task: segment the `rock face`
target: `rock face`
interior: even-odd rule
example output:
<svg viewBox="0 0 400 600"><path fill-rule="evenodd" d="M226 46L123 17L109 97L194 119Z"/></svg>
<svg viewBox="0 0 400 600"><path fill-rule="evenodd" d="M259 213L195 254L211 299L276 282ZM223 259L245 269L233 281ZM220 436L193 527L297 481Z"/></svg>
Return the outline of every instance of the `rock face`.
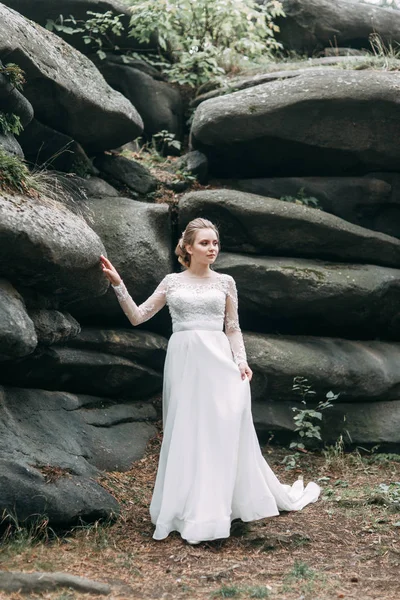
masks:
<svg viewBox="0 0 400 600"><path fill-rule="evenodd" d="M297 197L300 191L307 197L313 197L317 199L320 207L325 211L329 212L357 225L385 233L392 236L400 237L400 197L397 192L398 188L399 175L395 173L375 173L362 177L291 177L248 179L234 180L229 184L242 191L279 199L284 196Z"/></svg>
<svg viewBox="0 0 400 600"><path fill-rule="evenodd" d="M231 190L220 189L187 193L179 202L179 227L182 231L189 221L200 216L206 217L219 224L222 247L228 251L280 256L315 257L347 262L368 263L400 267L400 241L391 237L352 225L345 221L322 211L278 200Z"/></svg>
<svg viewBox="0 0 400 600"><path fill-rule="evenodd" d="M70 470L76 475L87 476L98 475L98 469L127 470L133 461L141 457L149 437L156 432L152 423L157 416L151 404L112 402L105 398L44 390L0 387L1 407L0 431L2 440L0 458L26 463L28 457L30 464L58 466Z"/></svg>
<svg viewBox="0 0 400 600"><path fill-rule="evenodd" d="M114 156L105 154L97 158L96 165L103 173L120 184L124 184L134 192L144 195L148 194L155 190L157 186L157 181L151 174L149 170L136 161L134 161L122 156Z"/></svg>
<svg viewBox="0 0 400 600"><path fill-rule="evenodd" d="M28 315L22 298L9 282L0 279L0 361L28 355L34 350L37 344L37 335L35 331L34 323Z"/></svg>
<svg viewBox="0 0 400 600"><path fill-rule="evenodd" d="M95 351L107 354L120 356L153 368L160 372L163 369L167 346L167 340L163 336L145 331L134 329L130 330L126 329L114 329L84 328L79 335L68 341L67 346L84 350Z"/></svg>
<svg viewBox="0 0 400 600"><path fill-rule="evenodd" d="M8 61L18 64L26 73L27 82L23 93L33 106L36 118L44 124L70 136L83 145L86 149L99 151L120 146L141 134L143 123L136 110L127 99L107 85L105 81L92 62L55 35L1 4L0 9L0 18L2 25L0 36L0 55L6 55Z"/></svg>
<svg viewBox="0 0 400 600"><path fill-rule="evenodd" d="M352 48L363 48L370 49L369 36L373 33L378 33L386 45L399 42L400 14L396 11L375 6L366 3L343 0L336 0L335 4L327 0L283 0L283 6L286 17L277 19L280 31L276 38L283 43L285 48L299 52L312 54L317 50L332 46L348 46Z"/></svg>
<svg viewBox="0 0 400 600"><path fill-rule="evenodd" d="M93 351L54 346L50 348L40 349L31 356L9 365L6 372L2 375L2 381L7 384L12 385L15 380L23 387L53 390L63 390L81 394L99 395L110 398L143 399L161 391L162 385L161 374L153 369L141 365L137 362L119 356Z"/></svg>
<svg viewBox="0 0 400 600"><path fill-rule="evenodd" d="M40 471L29 465L0 459L0 505L3 511L12 518L17 516L19 524L37 525L41 518L47 519L53 529L61 529L107 519L113 520L119 515L119 507L117 501L103 488L93 480L64 473L53 483L49 483ZM6 517L3 525L8 522Z"/></svg>
<svg viewBox="0 0 400 600"><path fill-rule="evenodd" d="M65 301L104 293L108 286L99 266L99 256L106 251L99 238L83 219L75 215L59 202L43 198L39 201L34 198L2 194L0 198L0 230L1 242L0 273L11 280L16 285L36 288L40 291L51 294Z"/></svg>
<svg viewBox="0 0 400 600"><path fill-rule="evenodd" d="M398 91L400 78L397 73L345 71L329 72L320 71L281 81L276 81L202 102L195 112L191 133L192 145L207 155L211 172L221 177L249 177L321 175L364 173L374 170L397 170L400 154L399 148L394 142L400 132L398 117L400 110Z"/></svg>
<svg viewBox="0 0 400 600"><path fill-rule="evenodd" d="M18 139L23 149L25 157L30 163L37 165L45 165L50 164L53 169L66 172L75 171L83 172L88 174L93 172L93 165L81 146L74 140L70 137L42 124L34 119L29 125L21 134Z"/></svg>
<svg viewBox="0 0 400 600"><path fill-rule="evenodd" d="M131 60L127 63L122 61L121 57L109 54L106 60L94 62L110 86L128 98L138 111L144 123L144 133L149 139L155 134L165 130L175 135L178 140L182 138L183 110L182 100L179 90L161 79L160 72L137 60Z"/></svg>
<svg viewBox="0 0 400 600"><path fill-rule="evenodd" d="M29 316L33 322L39 343L44 345L48 345L65 342L74 337L80 332L80 325L71 315L54 310L37 309L29 311Z"/></svg>
<svg viewBox="0 0 400 600"><path fill-rule="evenodd" d="M378 338L400 340L400 270L370 265L350 265L302 259L259 257L225 253L218 258L218 270L233 275L238 286L240 305L245 326L257 331L336 336L364 339Z"/></svg>
<svg viewBox="0 0 400 600"><path fill-rule="evenodd" d="M400 348L398 344L370 341L361 342L341 339L304 336L281 336L252 334L246 333L245 340L249 360L254 372L252 387L254 420L260 435L273 431L277 436L294 431L292 407L304 408L292 388L294 376L306 377L316 393L316 401L324 399L328 391L340 394L333 407L324 411L322 422L324 441L335 442L341 434L346 442L357 443L398 443L397 429L399 422L398 418L400 381L399 376Z"/></svg>
<svg viewBox="0 0 400 600"><path fill-rule="evenodd" d="M173 270L171 246L172 233L168 206L164 204L147 204L130 199L120 198L89 198L88 204L93 216L92 226L104 243L109 258L123 278L135 301L140 304L151 294L165 275ZM70 306L71 313L81 321L87 321L104 326L105 322L116 322L127 326L128 322L115 297L114 291L110 289L105 297L93 298L84 302ZM158 322L157 317L150 322L151 327Z"/></svg>

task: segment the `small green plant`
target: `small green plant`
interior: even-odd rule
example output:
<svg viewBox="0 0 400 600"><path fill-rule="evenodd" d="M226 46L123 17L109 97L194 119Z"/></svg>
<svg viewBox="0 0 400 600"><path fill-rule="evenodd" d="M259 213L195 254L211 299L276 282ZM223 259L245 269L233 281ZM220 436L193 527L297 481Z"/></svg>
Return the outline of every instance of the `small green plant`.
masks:
<svg viewBox="0 0 400 600"><path fill-rule="evenodd" d="M153 146L159 154L163 155L167 154L170 149L181 150L181 142L175 139L175 134L171 133L166 130L162 130L152 136L152 140Z"/></svg>
<svg viewBox="0 0 400 600"><path fill-rule="evenodd" d="M293 418L295 423L295 430L298 434L301 440L291 442L289 447L293 450L305 451L305 441L322 442L320 421L322 421L322 414L324 410L333 406L331 402L337 400L340 394L335 394L330 390L326 395L324 400L319 401L315 408L307 408L301 409L296 407L292 407L292 411L296 413ZM307 402L311 400L316 394L312 387L308 382L307 378L296 376L293 380L292 391L301 396L301 403L307 406ZM292 469L297 466L297 462L300 457L299 451L295 453L288 455L283 459L282 463L286 465L286 469Z"/></svg>
<svg viewBox="0 0 400 600"><path fill-rule="evenodd" d="M21 121L19 116L12 113L5 113L0 111L0 133L6 134L9 133L14 135L18 135L22 132L23 128Z"/></svg>
<svg viewBox="0 0 400 600"><path fill-rule="evenodd" d="M394 482L389 484L383 483L379 484L377 489L378 493L382 494L387 502L387 503L396 508L400 509L400 482Z"/></svg>
<svg viewBox="0 0 400 600"><path fill-rule="evenodd" d="M71 15L66 19L61 13L57 20L47 19L46 28L49 30L71 35L81 34L83 40L86 45L90 45L96 52L100 59L106 59L106 50L117 51L120 49L115 43L111 36L119 37L123 34L124 27L121 21L123 14L115 15L111 10L104 13L99 13L88 10L86 14L91 17L86 20L77 20Z"/></svg>
<svg viewBox="0 0 400 600"><path fill-rule="evenodd" d="M238 597L240 593L240 589L236 586L223 586L217 591L213 594L213 597L218 598L231 598Z"/></svg>
<svg viewBox="0 0 400 600"><path fill-rule="evenodd" d="M323 210L319 203L318 199L312 196L307 196L306 192L304 187L298 191L296 196L287 195L280 197L280 200L287 202L292 203L303 205L309 207L318 209Z"/></svg>
<svg viewBox="0 0 400 600"><path fill-rule="evenodd" d="M11 193L15 192L24 193L29 193L30 189L33 188L31 175L29 169L21 158L9 154L0 148L0 190Z"/></svg>
<svg viewBox="0 0 400 600"><path fill-rule="evenodd" d="M315 575L315 571L308 566L305 562L301 561L295 561L292 570L288 573L287 578L290 579L314 579Z"/></svg>
<svg viewBox="0 0 400 600"><path fill-rule="evenodd" d="M8 63L5 65L0 64L0 74L6 77L9 81L15 87L20 91L22 90L25 83L24 71L20 67L14 63Z"/></svg>

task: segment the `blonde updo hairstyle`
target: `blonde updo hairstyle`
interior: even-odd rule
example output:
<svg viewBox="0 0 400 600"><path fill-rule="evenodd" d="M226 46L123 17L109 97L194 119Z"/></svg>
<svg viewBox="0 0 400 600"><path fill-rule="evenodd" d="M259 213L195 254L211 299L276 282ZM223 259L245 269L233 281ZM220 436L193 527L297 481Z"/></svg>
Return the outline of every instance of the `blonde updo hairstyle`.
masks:
<svg viewBox="0 0 400 600"><path fill-rule="evenodd" d="M218 228L209 220L201 218L196 218L188 223L176 247L175 252L179 262L186 268L190 268L191 255L186 251L186 247L194 244L197 232L202 229L212 229L215 233L218 240L218 245L220 242Z"/></svg>

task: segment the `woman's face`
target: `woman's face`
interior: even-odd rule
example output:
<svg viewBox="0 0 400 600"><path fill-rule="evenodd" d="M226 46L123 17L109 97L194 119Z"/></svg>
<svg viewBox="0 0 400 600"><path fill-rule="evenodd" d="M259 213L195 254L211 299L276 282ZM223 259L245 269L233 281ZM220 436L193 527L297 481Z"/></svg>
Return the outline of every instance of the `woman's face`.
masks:
<svg viewBox="0 0 400 600"><path fill-rule="evenodd" d="M219 253L219 245L218 238L214 230L210 228L205 228L197 231L193 245L188 245L187 250L191 256L191 263L209 265L214 263Z"/></svg>

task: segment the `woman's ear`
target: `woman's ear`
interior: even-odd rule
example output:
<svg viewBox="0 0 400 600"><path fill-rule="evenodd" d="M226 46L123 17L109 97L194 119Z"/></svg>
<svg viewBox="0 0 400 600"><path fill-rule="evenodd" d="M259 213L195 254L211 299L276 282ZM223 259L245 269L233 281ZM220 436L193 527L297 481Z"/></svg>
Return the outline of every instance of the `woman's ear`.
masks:
<svg viewBox="0 0 400 600"><path fill-rule="evenodd" d="M190 245L186 245L186 247L185 248L187 253L191 255L193 253L192 248L192 246Z"/></svg>

